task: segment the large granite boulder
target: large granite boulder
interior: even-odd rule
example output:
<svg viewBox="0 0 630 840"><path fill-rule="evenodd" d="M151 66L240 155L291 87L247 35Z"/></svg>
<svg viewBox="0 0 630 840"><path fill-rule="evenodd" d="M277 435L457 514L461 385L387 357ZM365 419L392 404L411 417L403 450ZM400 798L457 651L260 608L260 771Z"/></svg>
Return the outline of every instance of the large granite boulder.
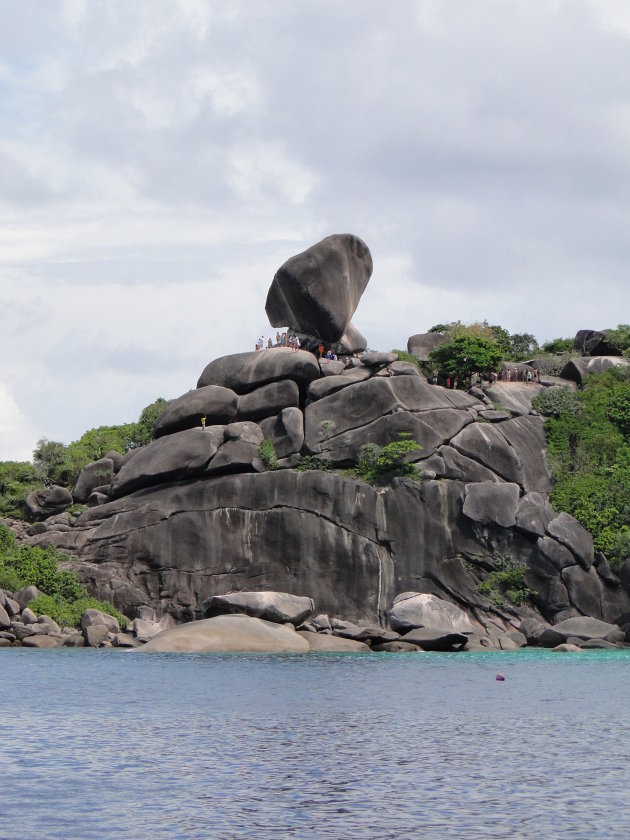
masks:
<svg viewBox="0 0 630 840"><path fill-rule="evenodd" d="M539 641L543 647L554 647L559 644L565 643L571 637L584 640L595 639L602 639L613 642L624 641L625 633L615 624L608 623L589 616L580 616L562 621L552 627L546 629L541 635Z"/></svg>
<svg viewBox="0 0 630 840"><path fill-rule="evenodd" d="M232 390L239 394L244 394L269 383L284 380L292 380L301 388L306 388L310 382L320 377L320 370L317 360L312 353L300 350L296 352L289 348L279 347L270 349L234 354L215 359L206 366L198 381L197 388L212 385L219 385Z"/></svg>
<svg viewBox="0 0 630 840"><path fill-rule="evenodd" d="M390 625L396 631L405 633L414 628L427 627L444 631L462 633L473 632L477 629L472 624L469 617L464 611L453 604L437 597L432 594L412 592L406 592L397 596L394 600L392 608L388 614Z"/></svg>
<svg viewBox="0 0 630 840"><path fill-rule="evenodd" d="M299 389L296 383L290 379L264 385L253 391L238 398L238 415L240 420L252 420L256 421L276 415L286 408L293 407L299 407Z"/></svg>
<svg viewBox="0 0 630 840"><path fill-rule="evenodd" d="M309 644L293 630L286 626L245 615L233 615L224 615L180 625L160 632L137 651L143 652L226 653L307 653L310 649Z"/></svg>
<svg viewBox="0 0 630 840"><path fill-rule="evenodd" d="M416 334L408 338L407 345L407 351L420 361L426 362L429 361L430 353L438 348L448 340L447 336L440 333L432 332L426 333Z"/></svg>
<svg viewBox="0 0 630 840"><path fill-rule="evenodd" d="M630 365L630 360L623 357L611 356L599 356L595 357L572 358L568 361L562 370L560 375L564 379L571 380L579 385L581 385L585 376L591 374L600 373L612 367L626 367Z"/></svg>
<svg viewBox="0 0 630 840"><path fill-rule="evenodd" d="M370 647L363 642L338 636L302 631L298 631L298 635L308 643L310 651L320 653L326 652L343 653L365 653L370 652Z"/></svg>
<svg viewBox="0 0 630 840"><path fill-rule="evenodd" d="M114 477L115 473L113 460L107 458L102 458L88 464L82 469L72 490L72 496L75 502L86 503L90 495L97 487L109 485Z"/></svg>
<svg viewBox="0 0 630 840"><path fill-rule="evenodd" d="M32 521L43 520L63 512L72 505L73 500L71 492L65 488L55 485L51 487L33 491L29 493L25 501L25 512L28 519Z"/></svg>
<svg viewBox="0 0 630 840"><path fill-rule="evenodd" d="M618 347L608 341L607 333L595 330L587 330L583 329L578 331L574 339L573 348L579 352L584 356L621 356L622 354Z"/></svg>
<svg viewBox="0 0 630 840"><path fill-rule="evenodd" d="M171 401L155 421L154 430L156 437L192 428L202 428L201 418L205 417L206 426L227 424L235 420L237 415L238 397L236 393L230 389L217 385L210 385L192 390L180 397Z"/></svg>
<svg viewBox="0 0 630 840"><path fill-rule="evenodd" d="M318 337L327 342L336 342L342 339L371 275L373 266L369 248L362 240L350 233L330 236L284 263L276 273L269 290L265 307L271 325L275 327L287 326L301 334Z"/></svg>
<svg viewBox="0 0 630 840"><path fill-rule="evenodd" d="M308 597L294 595L284 592L261 592L245 591L230 593L223 595L213 595L202 604L203 616L209 618L220 614L240 613L279 623L288 622L295 625L299 625L314 612L314 601Z"/></svg>
<svg viewBox="0 0 630 840"><path fill-rule="evenodd" d="M279 459L298 454L302 448L304 440L304 419L301 410L295 407L284 408L276 417L271 417L261 421L260 428L265 439L271 440L277 457Z"/></svg>
<svg viewBox="0 0 630 840"><path fill-rule="evenodd" d="M519 500L520 488L516 483L475 482L466 484L464 490L464 496L463 513L469 518L482 524L490 524L505 528L512 528L516 523L516 514Z"/></svg>

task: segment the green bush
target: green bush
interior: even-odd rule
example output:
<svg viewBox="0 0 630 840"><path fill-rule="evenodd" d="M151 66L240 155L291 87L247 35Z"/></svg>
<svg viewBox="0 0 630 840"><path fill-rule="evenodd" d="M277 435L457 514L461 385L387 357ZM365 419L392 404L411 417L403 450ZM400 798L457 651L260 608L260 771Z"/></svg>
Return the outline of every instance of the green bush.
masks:
<svg viewBox="0 0 630 840"><path fill-rule="evenodd" d="M44 549L36 547L19 546L13 532L0 522L0 588L13 592L25 586L34 585L40 590L40 596L29 604L36 614L46 614L62 625L78 626L83 612L88 608L94 608L115 616L119 621L121 628L126 627L126 618L109 603L99 601L87 595L85 586L81 583L75 573L58 569L58 563L69 560L67 556L60 552L51 545Z"/></svg>
<svg viewBox="0 0 630 840"><path fill-rule="evenodd" d="M413 439L410 433L399 433L398 439L381 448L375 444L367 444L361 448L361 456L358 464L351 472L355 475L371 483L384 483L390 481L396 476L415 478L419 477L414 464L407 461L407 457L411 453L422 449L422 446Z"/></svg>
<svg viewBox="0 0 630 840"><path fill-rule="evenodd" d="M271 440L265 439L260 444L258 452L263 463L268 470L274 470L278 468L277 458L275 448Z"/></svg>
<svg viewBox="0 0 630 840"><path fill-rule="evenodd" d="M417 367L420 367L420 363L418 359L410 353L403 350L393 349L391 352L397 355L399 361L405 361L413 364Z"/></svg>
<svg viewBox="0 0 630 840"><path fill-rule="evenodd" d="M496 557L494 561L497 568L489 573L486 579L477 585L478 592L497 606L503 606L505 598L516 606L521 606L525 600L538 594L524 585L524 579L527 569L526 565L517 563L511 555L506 557Z"/></svg>
<svg viewBox="0 0 630 840"><path fill-rule="evenodd" d="M497 370L503 354L501 346L493 340L473 335L464 334L457 337L451 341L440 346L430 353L430 364L439 370L441 379L451 378L463 384L467 383L473 373L478 372L488 379L492 372Z"/></svg>
<svg viewBox="0 0 630 840"><path fill-rule="evenodd" d="M569 387L563 387L559 388L546 388L535 396L532 400L532 408L541 414L546 417L577 416L581 406L581 401L575 392Z"/></svg>
<svg viewBox="0 0 630 840"><path fill-rule="evenodd" d="M24 505L26 498L32 491L42 489L45 485L45 476L40 469L28 462L0 462L0 517L24 518Z"/></svg>
<svg viewBox="0 0 630 840"><path fill-rule="evenodd" d="M295 468L296 471L305 471L314 470L330 472L331 470L331 464L327 461L311 455L305 455L300 457L299 461Z"/></svg>

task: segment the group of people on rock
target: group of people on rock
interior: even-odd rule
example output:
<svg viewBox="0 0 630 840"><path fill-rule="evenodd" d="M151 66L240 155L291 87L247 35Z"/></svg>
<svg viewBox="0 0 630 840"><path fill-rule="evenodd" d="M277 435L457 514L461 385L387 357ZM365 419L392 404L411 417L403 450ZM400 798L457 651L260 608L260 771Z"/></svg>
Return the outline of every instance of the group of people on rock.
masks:
<svg viewBox="0 0 630 840"><path fill-rule="evenodd" d="M321 359L325 359L331 361L338 361L338 356L331 349L327 349L322 341L318 344L302 344L299 337L295 334L286 332L281 333L278 331L276 335L275 344L272 337L269 337L266 342L264 336L260 336L255 344L255 350L260 351L264 349L272 349L282 347L287 347L295 351L299 351L302 347L312 352Z"/></svg>
<svg viewBox="0 0 630 840"><path fill-rule="evenodd" d="M499 374L493 371L487 377L491 384L498 381L499 379L503 382L525 382L528 384L540 382L540 376L539 369L528 366L521 371L516 365L511 371L506 365ZM470 376L467 384L471 388L477 386L481 386L484 378L481 372L473 372ZM458 379L447 376L444 382L444 386L449 389L458 389L459 383ZM435 368L429 378L430 384L439 385L439 371Z"/></svg>
<svg viewBox="0 0 630 840"><path fill-rule="evenodd" d="M276 347L288 347L295 351L299 350L301 346L300 340L298 336L294 334L285 332L281 333L278 331L276 335L275 344L272 337L269 337L265 345L265 341L264 336L259 337L255 345L255 350L260 351L264 349L272 349Z"/></svg>

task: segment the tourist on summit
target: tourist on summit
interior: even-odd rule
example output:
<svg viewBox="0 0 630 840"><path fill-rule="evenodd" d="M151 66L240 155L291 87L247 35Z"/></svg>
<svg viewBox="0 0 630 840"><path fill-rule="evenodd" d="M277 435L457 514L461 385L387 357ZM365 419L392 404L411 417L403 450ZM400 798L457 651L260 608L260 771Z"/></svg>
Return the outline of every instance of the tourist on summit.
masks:
<svg viewBox="0 0 630 840"><path fill-rule="evenodd" d="M281 335L279 331L278 331L276 335L276 346L280 346L281 344Z"/></svg>
<svg viewBox="0 0 630 840"><path fill-rule="evenodd" d="M267 344L267 348L270 349L273 347L273 342L271 336L268 340Z"/></svg>
<svg viewBox="0 0 630 840"><path fill-rule="evenodd" d="M320 342L318 346L319 357L322 358L324 354L325 349L324 344Z"/></svg>
<svg viewBox="0 0 630 840"><path fill-rule="evenodd" d="M517 367L515 366L513 370L514 370L514 381L517 382L518 382L519 378L519 372Z"/></svg>
<svg viewBox="0 0 630 840"><path fill-rule="evenodd" d="M530 385L532 380L532 373L530 369L528 369L526 373L526 380L528 385Z"/></svg>

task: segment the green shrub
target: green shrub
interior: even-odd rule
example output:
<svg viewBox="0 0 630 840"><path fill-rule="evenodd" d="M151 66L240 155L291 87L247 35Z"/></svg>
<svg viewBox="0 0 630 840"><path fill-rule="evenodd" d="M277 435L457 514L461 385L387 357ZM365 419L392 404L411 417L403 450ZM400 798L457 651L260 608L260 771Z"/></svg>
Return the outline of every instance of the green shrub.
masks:
<svg viewBox="0 0 630 840"><path fill-rule="evenodd" d="M399 361L405 361L413 364L417 367L420 367L420 363L418 359L410 353L404 350L393 349L391 352L397 355Z"/></svg>
<svg viewBox="0 0 630 840"><path fill-rule="evenodd" d="M17 462L9 461L0 463L0 517L24 518L24 505L26 498L32 491L42 489L45 485L45 477L41 470L28 462Z"/></svg>
<svg viewBox="0 0 630 840"><path fill-rule="evenodd" d="M115 616L119 621L121 628L126 627L126 618L109 603L99 601L87 595L85 586L81 583L74 572L58 569L59 562L67 561L68 557L51 545L44 549L36 547L19 546L13 532L5 525L0 522L0 588L14 592L25 586L34 585L40 590L40 596L29 604L36 614L46 614L62 625L78 626L82 615L86 608L94 608Z"/></svg>
<svg viewBox="0 0 630 840"><path fill-rule="evenodd" d="M275 448L271 440L265 439L260 444L258 452L263 463L268 470L274 470L278 468L277 458Z"/></svg>
<svg viewBox="0 0 630 840"><path fill-rule="evenodd" d="M41 595L30 601L28 606L38 615L46 614L62 626L80 627L81 618L86 609L95 609L113 616L118 620L121 631L127 628L127 618L107 602L98 600L92 597L85 596L72 602L46 595Z"/></svg>
<svg viewBox="0 0 630 840"><path fill-rule="evenodd" d="M563 415L572 416L577 416L581 406L581 401L577 394L569 387L561 387L559 388L549 388L545 389L536 395L532 400L532 408L545 417L559 417Z"/></svg>
<svg viewBox="0 0 630 840"><path fill-rule="evenodd" d="M497 557L493 560L497 568L490 572L486 578L477 585L477 591L497 606L504 606L504 598L517 606L521 606L527 598L535 596L537 593L525 586L524 579L527 569L526 565L517 563L511 555L504 557Z"/></svg>
<svg viewBox="0 0 630 840"><path fill-rule="evenodd" d="M385 483L398 476L416 478L418 475L414 464L407 461L407 457L411 453L422 449L422 446L413 439L410 433L399 433L398 439L381 448L375 444L367 444L361 448L361 455L358 465L350 472L371 483Z"/></svg>
<svg viewBox="0 0 630 840"><path fill-rule="evenodd" d="M299 461L295 468L296 471L305 471L314 470L330 472L331 470L331 464L327 461L311 455L305 455L300 457Z"/></svg>

